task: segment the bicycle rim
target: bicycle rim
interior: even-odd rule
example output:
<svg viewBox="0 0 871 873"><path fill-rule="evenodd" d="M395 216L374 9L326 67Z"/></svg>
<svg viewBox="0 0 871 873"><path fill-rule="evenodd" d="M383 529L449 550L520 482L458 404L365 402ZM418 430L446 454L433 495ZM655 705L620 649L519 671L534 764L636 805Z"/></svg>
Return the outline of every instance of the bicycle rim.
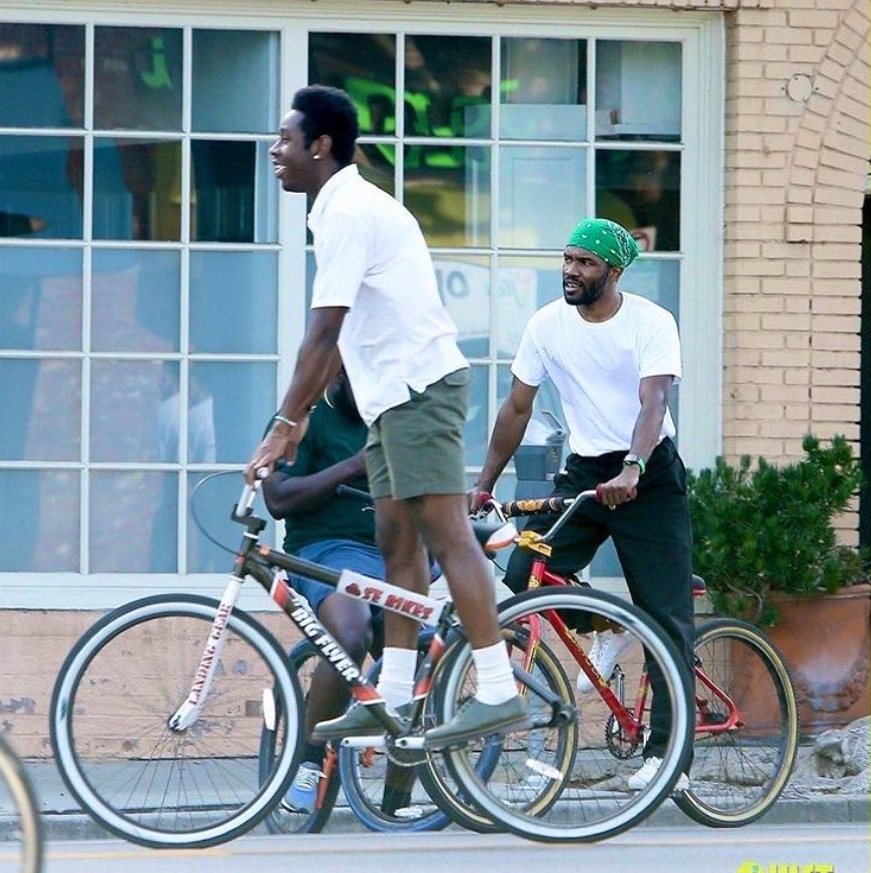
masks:
<svg viewBox="0 0 871 873"><path fill-rule="evenodd" d="M668 698L669 738L658 773L642 791L629 791L627 777L640 766L640 760L632 763L612 751L607 732L610 713L599 690L571 697L568 715L578 726L578 748L567 771L556 765L552 752L553 725L537 717L534 691L529 688L532 728L506 734L501 741L505 750L487 782L477 775L467 747L447 750L445 754L463 791L482 811L506 829L524 837L544 841L594 841L620 833L648 816L669 794L685 765L690 749L692 724L689 680L675 650L660 628L639 610L619 598L598 591L564 588L529 591L500 604L500 626L525 625L535 616L542 622L544 639L558 661L567 665L574 659L569 643L554 632L555 609L570 627L591 621L622 627L634 640L635 664L628 650L621 664L628 688L637 688L643 668L643 651L662 668ZM441 720L452 718L471 658L471 648L464 643L446 672L440 703ZM515 789L535 777L548 781L557 795L555 801L541 808Z"/></svg>
<svg viewBox="0 0 871 873"><path fill-rule="evenodd" d="M468 745L465 750L466 755L476 757L474 765L479 778L486 782L499 770L503 772L512 801L532 815L544 814L556 801L561 791L560 781L542 777L540 772L517 766L518 749L510 743L504 743L497 737L490 737ZM531 716L543 726L529 734L526 763L539 768L569 772L577 749L578 734L576 721L572 720L545 728L544 724L551 719L550 708L539 697L526 690ZM428 758L427 788L457 825L482 833L498 831L500 827L460 790L450 756L430 754ZM552 650L541 640L530 650L530 636L520 627L509 627L502 632L512 658L561 699L570 700L572 693L568 678ZM462 689L460 697L452 703L455 711L474 694L475 679L471 661L466 660L466 677L456 686ZM456 648L445 655L445 669L451 670L451 659L456 656ZM440 688L437 677L433 688ZM508 781L509 773L516 777Z"/></svg>
<svg viewBox="0 0 871 873"><path fill-rule="evenodd" d="M111 832L144 846L202 847L224 842L252 828L261 820L289 782L301 729L300 691L281 648L262 627L238 609L229 617L224 645L209 694L195 722L181 733L170 729L167 722L188 695L218 606L216 601L187 594L146 598L109 613L81 638L62 665L50 706L52 742L60 772L83 808ZM259 750L264 713L264 693L277 689L278 718L290 726L268 779L260 779Z"/></svg>
<svg viewBox="0 0 871 873"><path fill-rule="evenodd" d="M337 798L340 785L338 765L328 766L326 756L321 765L328 781L319 787L317 805L311 812L296 811L280 800L265 819L266 828L273 834L312 834L321 832L329 819ZM261 782L266 782L274 769L276 755L286 744L286 724L281 718L282 706L275 705L276 718L274 722L263 724L260 748L260 764ZM295 645L288 656L292 667L296 673L304 699L306 699L314 671L321 661L318 651L309 640L305 639ZM276 696L280 694L280 689L275 688L273 692Z"/></svg>
<svg viewBox="0 0 871 873"><path fill-rule="evenodd" d="M697 721L689 790L675 797L678 806L695 821L713 827L737 827L757 820L775 803L789 779L797 751L799 724L794 688L787 666L774 645L751 624L729 619L715 619L698 627L695 640ZM739 708L740 720L731 730L717 732L717 726L728 722L730 715L729 700ZM712 730L706 731L705 724L712 725Z"/></svg>
<svg viewBox="0 0 871 873"><path fill-rule="evenodd" d="M402 767L390 761L384 749L339 747L339 767L344 793L354 814L363 825L374 832L431 831L443 829L451 821L431 796L425 781L425 766ZM367 678L376 685L381 664L379 659L373 666ZM409 800L397 806L390 795L409 794Z"/></svg>
<svg viewBox="0 0 871 873"><path fill-rule="evenodd" d="M23 765L9 746L0 738L0 827L0 869L14 873L39 873L42 867L43 844L37 803L31 783Z"/></svg>

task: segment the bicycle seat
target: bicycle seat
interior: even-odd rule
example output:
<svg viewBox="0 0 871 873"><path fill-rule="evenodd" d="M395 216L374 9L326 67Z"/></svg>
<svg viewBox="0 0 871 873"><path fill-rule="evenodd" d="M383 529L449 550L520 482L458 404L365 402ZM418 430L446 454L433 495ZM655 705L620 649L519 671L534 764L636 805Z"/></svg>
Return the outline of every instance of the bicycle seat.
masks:
<svg viewBox="0 0 871 873"><path fill-rule="evenodd" d="M693 573L692 578L692 593L694 597L699 597L704 596L707 592L706 582L703 578Z"/></svg>
<svg viewBox="0 0 871 873"><path fill-rule="evenodd" d="M495 552L513 544L518 534L516 527L513 523L494 523L479 521L472 521L472 528L477 540L488 557L492 557Z"/></svg>

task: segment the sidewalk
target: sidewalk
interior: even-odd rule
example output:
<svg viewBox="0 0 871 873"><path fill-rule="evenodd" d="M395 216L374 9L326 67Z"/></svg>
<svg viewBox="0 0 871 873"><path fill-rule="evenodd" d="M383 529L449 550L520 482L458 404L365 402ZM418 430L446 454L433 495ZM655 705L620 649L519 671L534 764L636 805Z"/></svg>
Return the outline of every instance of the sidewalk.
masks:
<svg viewBox="0 0 871 873"><path fill-rule="evenodd" d="M810 766L811 748L801 747L792 779L777 803L760 822L773 825L813 823L870 823L871 801L869 797L869 778L867 770L857 776L836 779L819 777ZM28 770L39 800L47 840L100 839L109 835L87 815L82 812L64 784L53 762L38 765L28 764ZM352 833L365 831L346 804L341 793L325 831L332 833ZM672 802L666 802L640 826L645 827L687 826L693 824Z"/></svg>

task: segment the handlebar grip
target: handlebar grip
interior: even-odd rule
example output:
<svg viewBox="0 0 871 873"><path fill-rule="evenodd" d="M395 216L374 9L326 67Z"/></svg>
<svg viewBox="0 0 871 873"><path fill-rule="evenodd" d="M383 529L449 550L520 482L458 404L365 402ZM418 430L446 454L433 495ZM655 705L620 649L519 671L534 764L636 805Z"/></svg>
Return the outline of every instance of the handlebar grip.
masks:
<svg viewBox="0 0 871 873"><path fill-rule="evenodd" d="M508 501L502 504L502 510L506 517L512 517L527 516L545 513L553 513L562 512L575 502L575 498L557 497L559 498L549 498L529 499Z"/></svg>

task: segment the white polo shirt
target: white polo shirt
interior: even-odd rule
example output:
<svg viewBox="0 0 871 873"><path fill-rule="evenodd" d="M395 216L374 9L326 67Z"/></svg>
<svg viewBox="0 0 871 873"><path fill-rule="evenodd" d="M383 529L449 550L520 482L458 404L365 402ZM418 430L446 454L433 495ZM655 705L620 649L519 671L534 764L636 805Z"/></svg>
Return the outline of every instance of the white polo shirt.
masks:
<svg viewBox="0 0 871 873"><path fill-rule="evenodd" d="M313 234L317 266L311 307L348 307L339 338L339 348L363 420L371 425L383 412L410 400L410 389L420 392L449 373L469 365L456 344L457 330L440 299L431 257L418 223L402 204L360 176L356 165L349 165L332 176L318 193L307 220Z"/></svg>
<svg viewBox="0 0 871 873"><path fill-rule="evenodd" d="M569 429L569 448L580 456L598 456L609 452L629 450L634 427L640 411L639 387L641 378L657 375L673 375L677 384L681 376L681 356L677 324L669 311L645 298L622 291L622 306L612 318L598 323L584 321L575 307L560 299L541 308L527 324L512 366L512 373L525 384L537 387L549 378L558 390ZM673 437L677 431L667 409L659 438Z"/></svg>

